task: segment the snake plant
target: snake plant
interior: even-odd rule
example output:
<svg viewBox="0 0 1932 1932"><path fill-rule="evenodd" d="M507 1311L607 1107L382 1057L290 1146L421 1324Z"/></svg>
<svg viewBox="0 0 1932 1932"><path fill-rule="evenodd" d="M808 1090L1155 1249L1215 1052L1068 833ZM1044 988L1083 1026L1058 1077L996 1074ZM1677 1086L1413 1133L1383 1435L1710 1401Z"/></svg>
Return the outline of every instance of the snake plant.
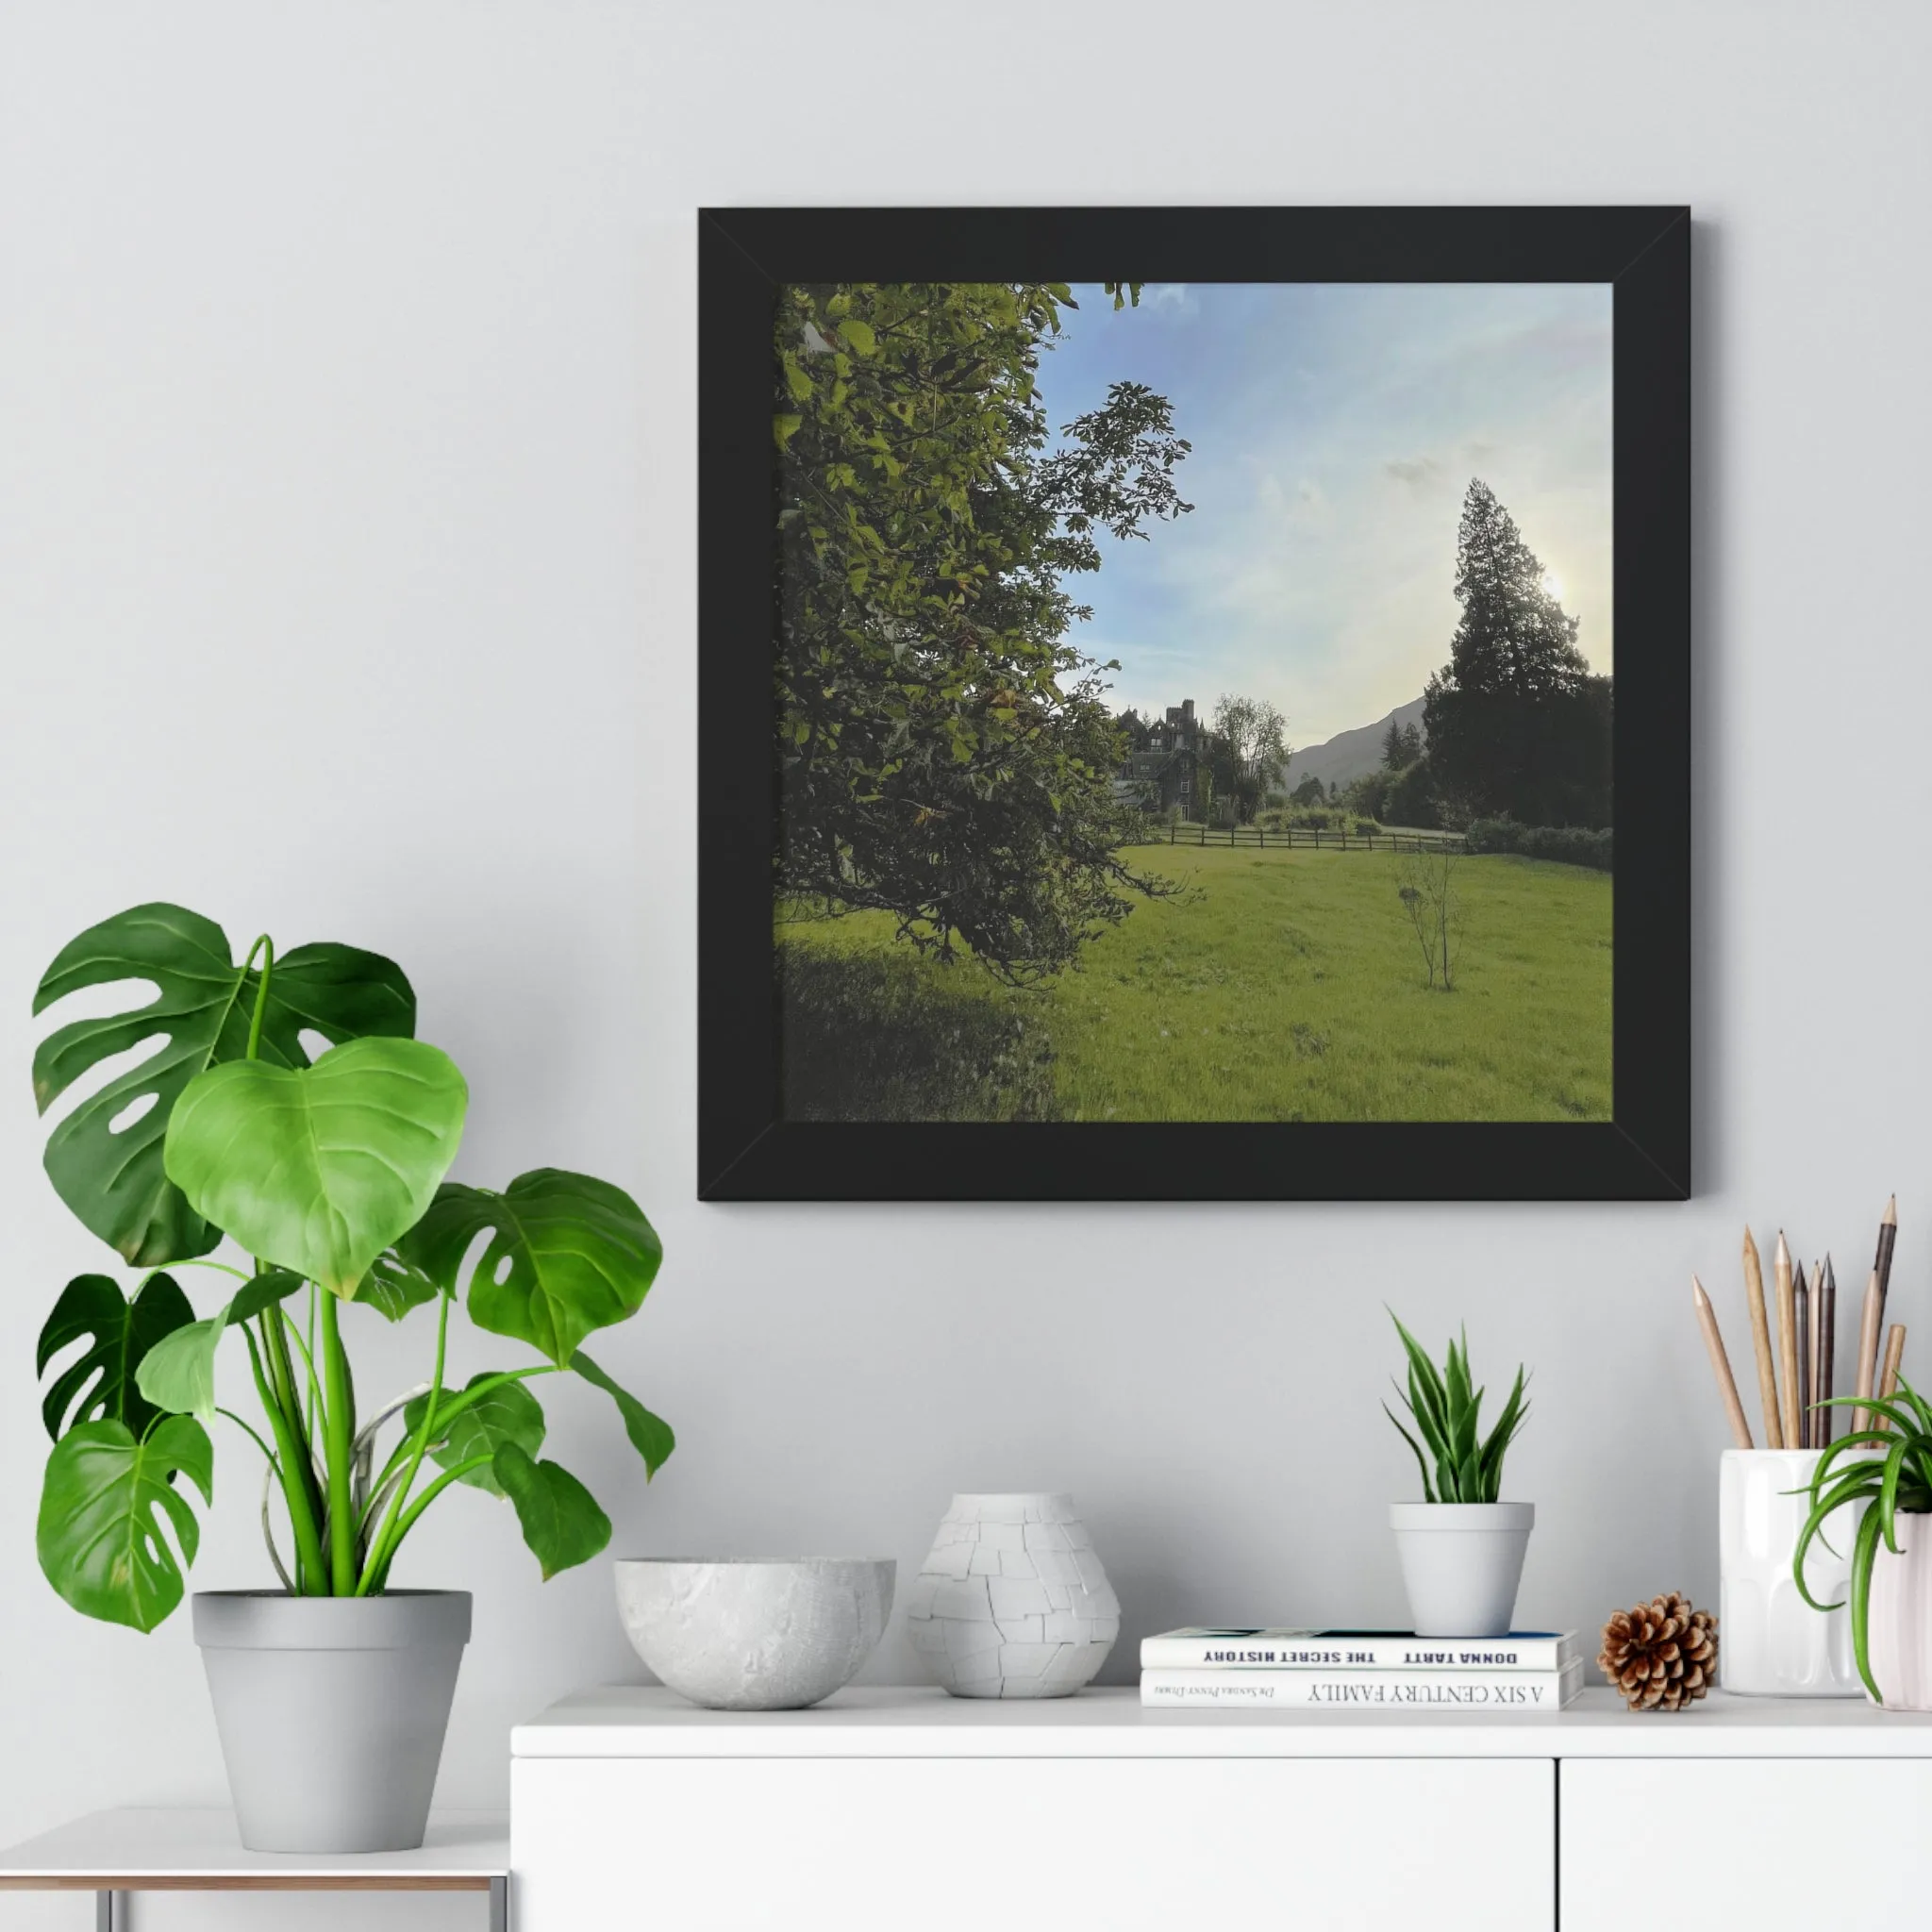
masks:
<svg viewBox="0 0 1932 1932"><path fill-rule="evenodd" d="M1425 1500L1432 1504L1491 1504L1499 1500L1504 1456L1527 1418L1526 1373L1519 1366L1512 1391L1488 1438L1480 1437L1480 1410L1486 1391L1474 1385L1466 1337L1449 1341L1446 1367L1440 1373L1431 1358L1391 1311L1408 1359L1407 1390L1396 1387L1430 1456L1384 1402L1384 1408L1415 1455L1422 1475Z"/></svg>

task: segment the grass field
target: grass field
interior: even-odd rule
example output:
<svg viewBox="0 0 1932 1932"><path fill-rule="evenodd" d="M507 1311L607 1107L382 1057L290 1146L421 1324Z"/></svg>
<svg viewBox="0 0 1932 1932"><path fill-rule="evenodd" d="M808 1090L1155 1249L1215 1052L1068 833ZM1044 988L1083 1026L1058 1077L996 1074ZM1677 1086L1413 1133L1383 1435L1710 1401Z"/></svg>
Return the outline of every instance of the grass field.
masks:
<svg viewBox="0 0 1932 1932"><path fill-rule="evenodd" d="M1611 1103L1611 877L1592 871L1498 856L1460 859L1453 872L1462 917L1452 993L1425 989L1422 954L1399 899L1400 860L1386 853L1137 848L1127 857L1185 888L1173 899L1138 902L1125 922L1085 948L1079 964L1044 991L1009 991L968 961L947 968L918 959L883 914L779 924L787 1112L795 1118L1207 1121L1606 1121Z"/></svg>

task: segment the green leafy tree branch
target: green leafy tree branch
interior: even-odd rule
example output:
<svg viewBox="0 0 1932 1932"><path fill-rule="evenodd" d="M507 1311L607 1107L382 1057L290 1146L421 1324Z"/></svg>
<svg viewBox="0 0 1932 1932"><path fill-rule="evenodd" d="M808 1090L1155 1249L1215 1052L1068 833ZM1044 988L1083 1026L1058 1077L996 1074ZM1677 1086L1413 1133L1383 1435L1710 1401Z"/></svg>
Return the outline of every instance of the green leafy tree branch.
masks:
<svg viewBox="0 0 1932 1932"><path fill-rule="evenodd" d="M1054 440L1035 379L1074 300L1064 284L791 285L779 292L775 315L774 430L778 455L777 741L784 830L774 866L777 894L832 914L865 908L892 912L905 938L946 961L963 945L1000 977L1018 983L1058 972L1087 940L1125 916L1129 892L1161 891L1117 858L1123 818L1111 790L1124 741L1104 704L1102 671L1067 641L1070 625L1086 615L1065 581L1101 567L1101 536L1131 541L1188 511L1174 476L1190 445L1174 432L1169 401L1141 384L1124 381ZM1136 297L1130 285L1111 285L1117 308Z"/></svg>

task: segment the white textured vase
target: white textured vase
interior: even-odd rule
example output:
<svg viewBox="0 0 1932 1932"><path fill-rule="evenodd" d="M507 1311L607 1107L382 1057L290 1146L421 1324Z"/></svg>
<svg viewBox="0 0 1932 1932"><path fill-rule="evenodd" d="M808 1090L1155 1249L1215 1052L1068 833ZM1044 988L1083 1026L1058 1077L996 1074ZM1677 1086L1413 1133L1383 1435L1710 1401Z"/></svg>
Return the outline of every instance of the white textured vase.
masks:
<svg viewBox="0 0 1932 1932"><path fill-rule="evenodd" d="M1821 1451L1730 1449L1723 1453L1720 1469L1719 1530L1720 1536L1719 1682L1733 1694L1847 1698L1862 1694L1854 1658L1848 1608L1820 1613L1799 1594L1792 1568L1796 1545L1809 1511L1808 1487ZM1806 1584L1819 1604L1847 1602L1851 1542L1863 1506L1836 1513L1807 1551Z"/></svg>
<svg viewBox="0 0 1932 1932"><path fill-rule="evenodd" d="M908 1627L914 1647L942 1687L957 1697L1033 1698L1072 1694L1094 1677L1120 1633L1120 1606L1069 1495L1046 1493L956 1494L922 1569L906 1594Z"/></svg>
<svg viewBox="0 0 1932 1932"><path fill-rule="evenodd" d="M1932 1519L1924 1514L1900 1512L1894 1520L1901 1554L1893 1554L1881 1540L1875 1555L1868 1609L1868 1646L1872 1671L1888 1710L1932 1711Z"/></svg>
<svg viewBox="0 0 1932 1932"><path fill-rule="evenodd" d="M1507 1635L1512 1627L1513 1611L1535 1512L1533 1504L1502 1502L1491 1504L1391 1503L1390 1514L1417 1636L1479 1638Z"/></svg>

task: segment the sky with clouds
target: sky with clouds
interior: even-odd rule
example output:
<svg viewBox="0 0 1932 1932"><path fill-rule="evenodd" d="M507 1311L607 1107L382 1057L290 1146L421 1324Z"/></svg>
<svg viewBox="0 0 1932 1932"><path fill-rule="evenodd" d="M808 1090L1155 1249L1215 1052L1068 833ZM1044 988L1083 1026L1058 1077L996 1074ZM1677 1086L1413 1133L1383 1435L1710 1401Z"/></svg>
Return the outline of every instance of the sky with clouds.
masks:
<svg viewBox="0 0 1932 1932"><path fill-rule="evenodd" d="M1039 385L1055 429L1103 402L1110 381L1139 379L1172 399L1176 428L1194 447L1175 475L1193 513L1154 528L1148 542L1103 540L1103 569L1066 585L1094 614L1074 640L1091 658L1121 659L1110 701L1155 714L1191 695L1205 713L1223 691L1269 698L1288 716L1290 742L1313 745L1421 695L1427 675L1445 662L1459 610L1453 596L1457 528L1464 490L1477 475L1492 488L1581 624L1578 643L1597 671L1611 669L1611 291L1608 285L1166 284L1145 288L1140 307L1117 312L1098 287L1080 287L1058 344L1041 356Z"/></svg>

